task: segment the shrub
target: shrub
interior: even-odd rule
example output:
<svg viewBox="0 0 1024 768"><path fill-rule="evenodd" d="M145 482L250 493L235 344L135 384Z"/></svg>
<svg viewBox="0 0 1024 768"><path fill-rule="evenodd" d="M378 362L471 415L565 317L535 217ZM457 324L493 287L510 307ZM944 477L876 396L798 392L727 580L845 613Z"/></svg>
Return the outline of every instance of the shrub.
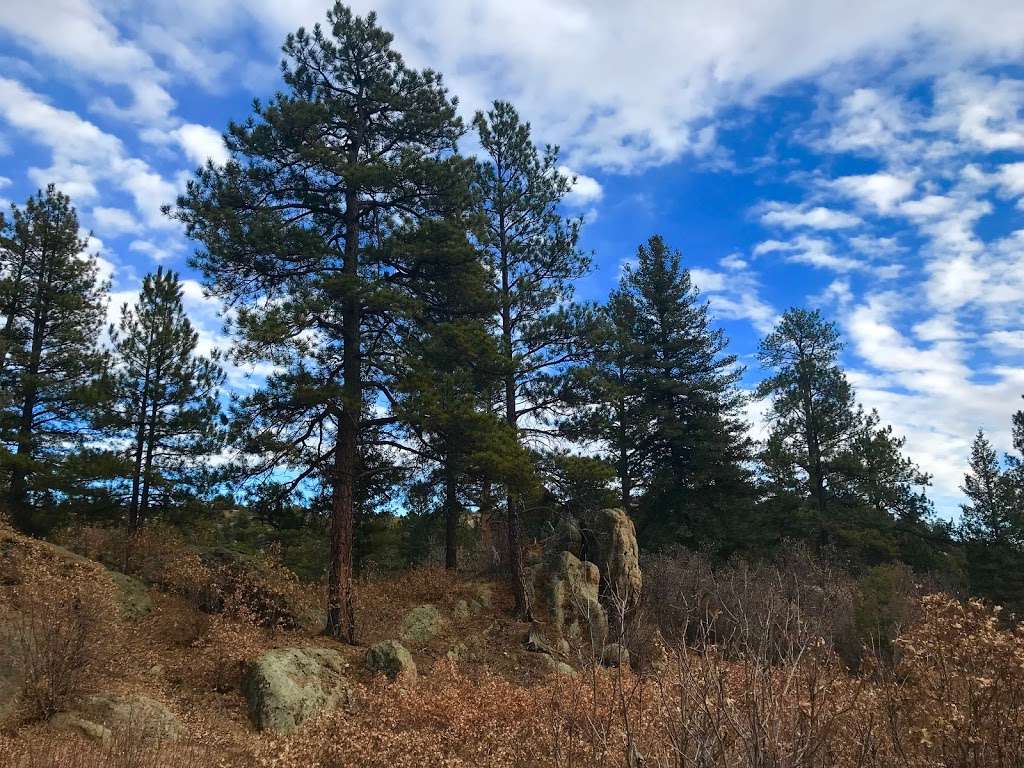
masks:
<svg viewBox="0 0 1024 768"><path fill-rule="evenodd" d="M88 689L112 658L117 640L117 611L113 584L99 568L64 555L39 542L9 539L0 566L4 574L1 580L7 587L0 598L0 617L9 663L20 679L21 687L19 698L21 713L26 719L45 719L63 708Z"/></svg>

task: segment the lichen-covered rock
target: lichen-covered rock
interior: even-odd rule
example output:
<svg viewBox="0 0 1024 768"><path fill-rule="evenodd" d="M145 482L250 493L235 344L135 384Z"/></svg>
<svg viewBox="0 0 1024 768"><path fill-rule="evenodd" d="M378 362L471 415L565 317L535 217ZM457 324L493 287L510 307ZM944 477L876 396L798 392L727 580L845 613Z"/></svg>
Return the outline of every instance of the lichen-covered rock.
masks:
<svg viewBox="0 0 1024 768"><path fill-rule="evenodd" d="M590 555L599 568L603 578L604 598L631 607L636 605L641 595L643 584L635 526L624 509L606 509L588 517L586 528Z"/></svg>
<svg viewBox="0 0 1024 768"><path fill-rule="evenodd" d="M56 726L71 727L99 740L107 739L109 733L131 732L134 738L163 742L181 740L187 733L179 718L161 702L140 694L125 695L98 695L88 697L73 709L57 718Z"/></svg>
<svg viewBox="0 0 1024 768"><path fill-rule="evenodd" d="M269 651L247 665L242 682L242 691L247 701L250 718L258 729L287 732L321 713L339 708L351 700L351 690L345 673L347 665L341 653L330 649L310 647L306 648L286 648Z"/></svg>
<svg viewBox="0 0 1024 768"><path fill-rule="evenodd" d="M145 584L140 580L116 571L110 571L110 576L117 588L116 599L123 617L131 621L136 621L151 613L153 606L152 600L147 592Z"/></svg>
<svg viewBox="0 0 1024 768"><path fill-rule="evenodd" d="M417 667L408 650L399 642L392 640L388 640L376 644L367 651L366 660L367 667L371 672L385 674L392 680L399 678L415 679L417 675Z"/></svg>
<svg viewBox="0 0 1024 768"><path fill-rule="evenodd" d="M569 664L551 655L544 655L543 657L545 666L551 673L560 675L571 676L576 675L576 670Z"/></svg>
<svg viewBox="0 0 1024 768"><path fill-rule="evenodd" d="M106 744L112 740L113 736L112 731L107 727L85 719L74 713L61 712L55 715L47 722L50 728L57 730L69 730L74 731L94 741Z"/></svg>
<svg viewBox="0 0 1024 768"><path fill-rule="evenodd" d="M601 655L601 663L607 667L628 667L630 662L630 655L628 649L621 645L613 642L605 647Z"/></svg>
<svg viewBox="0 0 1024 768"><path fill-rule="evenodd" d="M547 597L555 641L566 640L596 649L603 647L608 631L608 617L598 598L600 574L594 563L581 561L570 552L564 551L559 554L550 574Z"/></svg>
<svg viewBox="0 0 1024 768"><path fill-rule="evenodd" d="M418 606L409 611L403 619L400 632L402 640L413 643L420 644L428 643L438 635L443 630L443 618L435 606L427 604Z"/></svg>

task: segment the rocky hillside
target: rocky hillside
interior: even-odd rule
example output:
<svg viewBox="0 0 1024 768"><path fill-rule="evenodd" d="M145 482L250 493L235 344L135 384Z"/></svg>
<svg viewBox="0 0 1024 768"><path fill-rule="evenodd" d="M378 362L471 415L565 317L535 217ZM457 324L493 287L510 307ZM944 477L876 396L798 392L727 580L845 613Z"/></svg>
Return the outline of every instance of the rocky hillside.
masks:
<svg viewBox="0 0 1024 768"><path fill-rule="evenodd" d="M342 646L319 635L320 588L301 584L271 559L197 551L164 530L141 536L127 545L105 531L77 532L73 550L0 529L0 716L0 765L21 768L192 768L216 766L655 766L660 765L753 766L1015 766L1024 752L1024 633L1002 627L996 613L981 605L933 595L920 603L918 616L896 641L894 660L863 661L859 672L848 667L812 625L798 594L731 609L748 629L723 633L722 608L712 608L713 584L701 587L706 612L717 622L715 634L693 614L684 634L665 642L642 595L665 594L664 585L646 591L631 523L622 512L607 510L562 524L529 566L540 615L532 626L509 619L512 597L501 583L426 568L360 584L361 646Z"/></svg>

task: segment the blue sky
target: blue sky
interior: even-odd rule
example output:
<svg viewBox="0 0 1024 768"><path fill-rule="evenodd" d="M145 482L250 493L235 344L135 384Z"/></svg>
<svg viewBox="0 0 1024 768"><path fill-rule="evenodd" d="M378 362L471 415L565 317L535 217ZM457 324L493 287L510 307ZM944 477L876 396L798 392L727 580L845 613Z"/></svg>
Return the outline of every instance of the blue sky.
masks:
<svg viewBox="0 0 1024 768"><path fill-rule="evenodd" d="M847 343L844 361L863 401L908 437L908 451L936 478L932 495L944 516L954 513L970 438L982 426L1002 449L1009 448L1008 420L1024 392L1024 3L998 0L907 2L660 0L624 3L607 0L382 0L376 3L352 3L361 14L375 8L409 63L441 70L467 116L496 98L511 99L533 124L537 140L561 144L566 169L579 176L569 207L587 218L583 245L595 253L595 271L578 285L581 297L602 299L639 243L657 231L682 252L748 368L750 386L761 376L753 357L758 339L783 309L794 304L818 307L839 323ZM219 136L228 120L245 118L253 97L266 97L277 87L278 48L287 31L322 20L327 2L263 0L5 0L0 16L0 199L18 201L51 180L71 194L113 284L112 314L136 293L141 276L161 263L186 273L186 300L207 347L225 345L216 311L184 264L190 247L158 208L173 199L197 163L225 156Z"/></svg>

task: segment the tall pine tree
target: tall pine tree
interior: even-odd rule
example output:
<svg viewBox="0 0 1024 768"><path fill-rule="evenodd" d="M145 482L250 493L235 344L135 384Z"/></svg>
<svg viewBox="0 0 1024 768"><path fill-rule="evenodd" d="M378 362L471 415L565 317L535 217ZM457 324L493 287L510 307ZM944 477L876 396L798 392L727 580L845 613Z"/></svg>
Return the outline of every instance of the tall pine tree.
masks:
<svg viewBox="0 0 1024 768"><path fill-rule="evenodd" d="M506 363L501 406L505 420L525 442L550 432L543 422L544 417L561 398L557 385L563 367L575 358L576 331L572 313L566 306L573 296L573 281L587 271L590 261L577 247L580 222L563 218L559 206L574 182L559 171L558 147L537 148L531 139L530 124L522 121L512 105L499 101L486 113L477 113L474 122L485 158L477 164L476 191L483 219L476 236L492 274L498 303L500 349ZM506 496L508 550L517 614L529 618L532 614L522 555L522 497L511 491Z"/></svg>
<svg viewBox="0 0 1024 768"><path fill-rule="evenodd" d="M206 474L203 459L215 454L220 445L218 390L225 378L216 351L208 358L197 354L198 335L186 315L182 300L182 288L177 273L161 268L144 278L141 293L134 306L123 305L119 326L111 331L114 346L113 403L105 424L128 442L125 465L128 489L127 522L132 531L145 522L155 511L169 509L175 500L196 492Z"/></svg>
<svg viewBox="0 0 1024 768"><path fill-rule="evenodd" d="M741 411L746 400L736 385L744 371L727 351L728 341L722 330L713 328L708 303L702 300L678 251L671 250L659 235L638 248L636 265L627 268L612 302L628 305L633 339L626 366L628 387L639 402L628 416L627 439L633 443L632 485L643 491L639 525L642 537L653 546L679 542L694 546L713 542L726 549L735 548L749 525L753 501L752 475L747 465L752 453Z"/></svg>
<svg viewBox="0 0 1024 768"><path fill-rule="evenodd" d="M391 46L392 36L377 25L374 13L362 19L338 2L328 14L328 29L300 30L286 39L282 69L287 90L265 105L257 102L252 118L229 128L226 140L232 159L225 167L206 166L179 202L177 215L204 248L193 259L213 293L237 308L237 354L241 360L270 362L277 367L262 391L244 401L236 414L247 427L248 445L260 459L252 468L269 476L291 467L293 488L312 483L327 489L331 511L327 633L354 642L355 624L352 599L353 529L358 488L360 445L366 431L394 419L372 415L390 374L378 351L403 306L400 284L405 278L378 246L397 217L418 218L433 215L452 186L465 186L464 162L452 155L463 127L437 73L410 69Z"/></svg>
<svg viewBox="0 0 1024 768"><path fill-rule="evenodd" d="M106 285L99 281L95 259L83 254L88 243L79 236L79 220L69 198L51 185L28 200L23 208L12 206L12 216L0 244L0 299L3 303L2 364L0 371L0 464L6 485L6 499L17 526L36 534L46 526L37 502L68 479L62 477L62 461L85 441L87 420L95 399L94 387L106 359L97 345L105 313Z"/></svg>

